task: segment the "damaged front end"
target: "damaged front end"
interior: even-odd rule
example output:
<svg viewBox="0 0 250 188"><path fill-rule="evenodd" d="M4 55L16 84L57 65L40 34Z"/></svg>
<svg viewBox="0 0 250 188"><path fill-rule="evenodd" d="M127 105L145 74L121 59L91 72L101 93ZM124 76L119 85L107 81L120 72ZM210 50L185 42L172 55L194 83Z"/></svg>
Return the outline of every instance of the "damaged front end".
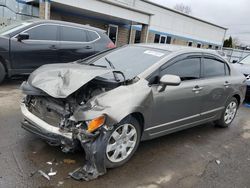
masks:
<svg viewBox="0 0 250 188"><path fill-rule="evenodd" d="M99 83L99 86L97 80L94 80L89 83L68 97L63 99L54 98L40 91L36 94L36 89L33 90L29 87L27 82L22 84L22 89L27 95L21 104L21 109L24 119L21 126L28 131L33 133L46 140L50 145L57 146L61 146L63 152L73 152L80 146L84 147L86 160L84 165L85 166L70 174L75 179L79 179L90 180L96 178L106 172L106 169L104 165L104 153L105 145L104 140L108 140L105 137L110 129L105 123L106 118L103 114L93 119L79 120L74 117L74 112L80 108L87 110L92 108L87 102L89 99L118 85L113 85L109 83L109 87L105 87Z"/></svg>
<svg viewBox="0 0 250 188"><path fill-rule="evenodd" d="M131 113L137 111L142 111L152 104L152 92L147 86L147 82L144 80L134 79L129 81L123 80L122 82L115 79L109 79L100 77L109 73L114 74L113 70L96 67L73 64L61 64L59 65L49 65L41 67L32 73L27 82L22 83L21 89L26 96L21 104L21 109L24 119L22 123L23 128L37 135L52 145L61 146L63 152L71 152L77 150L80 145L85 151L85 165L70 174L74 179L87 181L96 178L106 172L105 161L105 151L108 139L114 126ZM142 109L141 104L144 104Z"/></svg>

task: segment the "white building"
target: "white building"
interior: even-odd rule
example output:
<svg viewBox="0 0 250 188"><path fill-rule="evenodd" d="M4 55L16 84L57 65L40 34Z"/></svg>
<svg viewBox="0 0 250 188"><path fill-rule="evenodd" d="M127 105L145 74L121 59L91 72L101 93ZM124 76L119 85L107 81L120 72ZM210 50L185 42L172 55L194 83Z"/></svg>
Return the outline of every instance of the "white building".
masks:
<svg viewBox="0 0 250 188"><path fill-rule="evenodd" d="M129 43L147 42L150 43L167 43L185 45L207 48L212 48L216 49L222 46L225 34L227 29L221 26L193 17L154 3L148 0L62 0L40 0L39 6L40 18L62 20L91 25L106 30L111 39L119 46ZM35 1L29 0L21 0L34 4Z"/></svg>

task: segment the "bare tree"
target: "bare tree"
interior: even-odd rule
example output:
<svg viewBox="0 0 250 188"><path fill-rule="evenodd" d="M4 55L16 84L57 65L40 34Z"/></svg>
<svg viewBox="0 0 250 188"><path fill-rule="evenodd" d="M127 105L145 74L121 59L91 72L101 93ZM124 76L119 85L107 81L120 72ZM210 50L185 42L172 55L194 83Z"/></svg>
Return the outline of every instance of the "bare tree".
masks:
<svg viewBox="0 0 250 188"><path fill-rule="evenodd" d="M192 10L190 6L186 5L182 4L184 3L178 3L180 4L176 4L174 7L174 9L178 11L183 13L188 14L190 15L192 12Z"/></svg>

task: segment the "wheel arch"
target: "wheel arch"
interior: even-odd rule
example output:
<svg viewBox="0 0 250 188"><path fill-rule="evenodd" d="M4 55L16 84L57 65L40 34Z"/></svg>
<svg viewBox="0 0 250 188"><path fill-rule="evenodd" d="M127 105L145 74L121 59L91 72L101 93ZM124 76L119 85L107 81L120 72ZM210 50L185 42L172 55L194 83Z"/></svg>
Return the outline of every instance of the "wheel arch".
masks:
<svg viewBox="0 0 250 188"><path fill-rule="evenodd" d="M144 122L145 122L143 114L139 112L134 112L130 114L130 115L136 119L138 121L141 128L141 134L144 130Z"/></svg>
<svg viewBox="0 0 250 188"><path fill-rule="evenodd" d="M234 94L232 97L236 98L238 103L239 106L241 102L241 98L239 94Z"/></svg>
<svg viewBox="0 0 250 188"><path fill-rule="evenodd" d="M7 64L5 60L1 55L0 58L0 63L3 64L3 65L5 69L6 74L8 77L8 69Z"/></svg>

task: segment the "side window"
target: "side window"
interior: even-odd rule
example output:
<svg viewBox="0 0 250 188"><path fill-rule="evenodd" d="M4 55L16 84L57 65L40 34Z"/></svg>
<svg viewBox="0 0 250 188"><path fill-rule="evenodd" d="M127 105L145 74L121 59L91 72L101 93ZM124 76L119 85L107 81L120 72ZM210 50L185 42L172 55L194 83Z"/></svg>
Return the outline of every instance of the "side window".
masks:
<svg viewBox="0 0 250 188"><path fill-rule="evenodd" d="M55 41L57 40L58 26L54 25L41 25L24 32L29 34L29 39L32 40L50 40Z"/></svg>
<svg viewBox="0 0 250 188"><path fill-rule="evenodd" d="M90 40L88 41L93 41L99 38L99 37L96 33L91 31L87 31L88 33L88 35Z"/></svg>
<svg viewBox="0 0 250 188"><path fill-rule="evenodd" d="M180 77L182 81L187 80L199 79L200 77L201 64L200 63L200 58L186 58L188 59L181 60L177 62L163 70L162 70L160 75L162 76L166 74L170 74L175 75L181 76Z"/></svg>
<svg viewBox="0 0 250 188"><path fill-rule="evenodd" d="M204 58L203 64L204 70L204 76L205 78L221 76L225 76L225 63L215 59L208 58Z"/></svg>
<svg viewBox="0 0 250 188"><path fill-rule="evenodd" d="M87 39L87 31L83 30L84 29L70 27L62 26L61 29L61 41L65 41L78 42L85 42L89 41Z"/></svg>

